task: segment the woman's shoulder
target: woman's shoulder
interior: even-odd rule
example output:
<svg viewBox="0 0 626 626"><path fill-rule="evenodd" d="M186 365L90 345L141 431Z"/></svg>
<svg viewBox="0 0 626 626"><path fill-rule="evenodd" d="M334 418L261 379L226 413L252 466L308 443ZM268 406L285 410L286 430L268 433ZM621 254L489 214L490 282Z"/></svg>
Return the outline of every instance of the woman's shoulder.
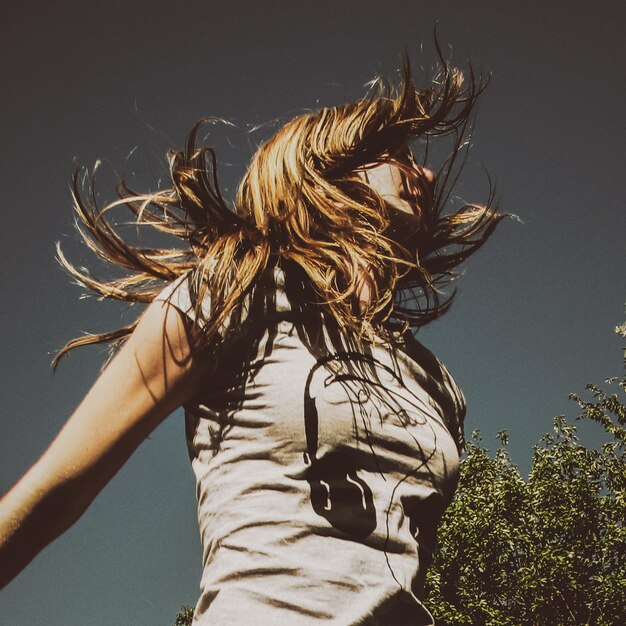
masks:
<svg viewBox="0 0 626 626"><path fill-rule="evenodd" d="M284 296L285 280L284 272L279 268L268 268L257 276L251 288L244 293L239 304L232 312L229 318L223 321L218 333L224 337L230 334L230 330L241 330L244 324L248 325L253 316L260 323L263 317L269 315L270 301L266 296L272 289L276 294L273 300L274 308L281 309L290 308ZM210 293L210 284L203 289L198 286L199 279L195 271L191 269L170 282L155 296L154 300L165 302L174 307L185 317L201 330L206 327L215 312ZM199 303L199 292L203 294Z"/></svg>
<svg viewBox="0 0 626 626"><path fill-rule="evenodd" d="M192 272L190 271L183 274L166 285L157 295L154 300L168 303L174 307L182 314L191 321L195 323L196 317L196 306L195 299L192 295ZM211 308L210 297L207 293L203 299L201 307L203 319L207 319L211 312Z"/></svg>

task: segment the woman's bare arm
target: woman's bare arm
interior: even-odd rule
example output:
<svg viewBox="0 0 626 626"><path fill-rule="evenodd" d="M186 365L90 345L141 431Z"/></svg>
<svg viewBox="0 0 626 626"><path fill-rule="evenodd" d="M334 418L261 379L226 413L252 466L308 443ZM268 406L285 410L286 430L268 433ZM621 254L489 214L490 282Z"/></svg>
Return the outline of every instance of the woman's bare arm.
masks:
<svg viewBox="0 0 626 626"><path fill-rule="evenodd" d="M149 306L129 340L103 372L47 450L33 466L0 501L0 588L6 585L47 545L77 521L100 491L118 471L139 445L164 418L189 398L205 368L204 360L191 351L185 322L174 306L158 301Z"/></svg>

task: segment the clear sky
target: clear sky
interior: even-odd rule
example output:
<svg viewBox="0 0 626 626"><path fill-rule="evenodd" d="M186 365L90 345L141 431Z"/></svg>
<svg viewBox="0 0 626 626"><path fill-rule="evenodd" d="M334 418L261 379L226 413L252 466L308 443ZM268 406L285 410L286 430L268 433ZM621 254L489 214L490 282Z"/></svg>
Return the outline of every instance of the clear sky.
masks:
<svg viewBox="0 0 626 626"><path fill-rule="evenodd" d="M495 0L451 1L211 1L114 0L88 2L23 0L4 9L0 22L2 243L0 458L0 492L6 491L42 453L96 376L104 354L99 348L73 352L53 378L48 364L54 351L78 333L119 327L123 309L81 297L53 259L55 242L60 239L69 258L82 264L92 262L73 234L68 183L73 166L102 160L101 200L112 200L114 172L134 174L135 187L154 189L165 172L165 150L181 146L192 123L204 114L225 117L239 125L228 142L223 132L215 133L225 188L233 189L255 145L275 128L275 122L317 106L338 104L362 95L364 84L380 72L395 78L405 46L417 70L432 67L434 25L446 52L462 67L468 57L493 79L480 104L469 165L458 195L467 200L485 200L486 170L495 181L502 208L521 219L504 223L490 242L467 265L452 312L418 335L453 371L468 398L467 432L479 427L489 447L495 447L495 432L508 429L513 459L527 472L532 448L558 414L577 415L568 394L621 371L621 344L612 327L624 320L625 285L624 137L626 104L624 75L626 6L621 0L528 2ZM182 415L176 412L146 441L73 529L50 547L0 595L0 624L84 626L169 626L181 604L196 603L201 553L195 517L195 488L185 448ZM598 444L598 431L588 427L584 437ZM261 130L246 136L245 129L268 122Z"/></svg>

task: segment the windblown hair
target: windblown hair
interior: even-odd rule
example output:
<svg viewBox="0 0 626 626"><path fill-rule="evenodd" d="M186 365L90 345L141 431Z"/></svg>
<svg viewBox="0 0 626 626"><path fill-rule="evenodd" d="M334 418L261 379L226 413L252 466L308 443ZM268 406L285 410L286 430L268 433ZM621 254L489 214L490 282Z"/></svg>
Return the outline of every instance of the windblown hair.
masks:
<svg viewBox="0 0 626 626"><path fill-rule="evenodd" d="M188 272L196 317L195 326L207 346L218 334L222 324L235 312L260 275L268 266L297 264L315 296L310 304L323 307L346 329L367 340L389 337L400 328L418 327L444 314L455 295L443 295L442 289L455 275L455 269L487 240L503 216L494 209L491 187L486 205L466 205L448 215L443 211L459 170L454 163L460 153L466 155L465 143L474 106L485 85L470 69L468 81L440 55L439 68L428 88L416 90L406 54L399 89L378 77L365 97L355 102L301 114L285 124L256 151L237 190L234 211L223 198L218 182L216 153L211 147L196 145L200 127L215 120L203 117L190 131L184 149L168 151L172 187L155 193L135 193L122 178L117 185L117 200L100 209L95 201L93 174L90 180L77 169L71 182L78 229L88 247L101 258L127 271L124 277L103 281L72 265L57 246L60 262L77 281L102 297L149 304L167 283ZM409 141L421 137L429 142L431 138L452 135L452 151L440 172L432 204L422 207L416 250L408 250L385 235L390 223L388 205L358 172L385 162L396 164L409 180L420 175L407 159ZM135 215L135 221L174 236L178 244L168 249L140 247L125 241L105 214L123 204ZM136 326L136 322L114 331L84 336L68 342L56 355L53 366L74 347L103 342L122 343ZM371 300L360 308L358 294L362 276L369 284ZM201 303L209 297L210 313L205 317Z"/></svg>

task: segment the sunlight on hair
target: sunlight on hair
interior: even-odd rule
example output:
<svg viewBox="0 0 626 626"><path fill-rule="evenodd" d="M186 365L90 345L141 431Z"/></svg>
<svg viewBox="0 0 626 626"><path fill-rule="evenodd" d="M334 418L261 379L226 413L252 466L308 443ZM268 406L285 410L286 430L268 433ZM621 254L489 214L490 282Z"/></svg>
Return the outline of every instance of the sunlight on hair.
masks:
<svg viewBox="0 0 626 626"><path fill-rule="evenodd" d="M237 190L234 209L223 198L218 181L216 153L211 147L196 145L200 127L223 119L204 117L191 129L184 148L167 153L173 187L145 195L131 190L122 176L117 185L118 199L99 209L93 188L97 162L90 181L77 170L71 183L79 236L96 255L127 272L127 276L102 282L68 261L58 246L58 260L80 284L102 297L149 304L167 283L189 272L197 330L206 345L216 338L221 326L233 313L267 267L297 265L303 272L315 297L310 305L325 307L343 328L368 341L387 340L410 327L419 327L447 312L454 294L446 296L444 289L456 275L455 269L484 244L504 215L495 211L492 188L484 205L466 204L451 214L443 212L461 168L455 166L458 155L466 159L468 127L476 101L485 86L470 67L467 81L459 70L450 66L439 50L439 66L429 86L415 89L408 57L404 57L401 85L397 89L380 77L370 82L367 94L358 101L301 114L286 123L257 149ZM452 138L452 150L440 173L433 201L421 209L421 225L416 237L417 249L408 250L385 235L389 222L389 209L384 199L358 173L381 162L397 165L409 182L417 183L409 142L422 137L427 143L439 136ZM105 215L122 204L132 212L135 226L145 225L175 237L171 248L146 248L126 242ZM76 346L106 342L118 347L135 328L134 323L118 330L76 338L64 346L54 358L53 365ZM213 306L207 320L201 303L208 297ZM370 296L364 305L358 298L364 283Z"/></svg>

